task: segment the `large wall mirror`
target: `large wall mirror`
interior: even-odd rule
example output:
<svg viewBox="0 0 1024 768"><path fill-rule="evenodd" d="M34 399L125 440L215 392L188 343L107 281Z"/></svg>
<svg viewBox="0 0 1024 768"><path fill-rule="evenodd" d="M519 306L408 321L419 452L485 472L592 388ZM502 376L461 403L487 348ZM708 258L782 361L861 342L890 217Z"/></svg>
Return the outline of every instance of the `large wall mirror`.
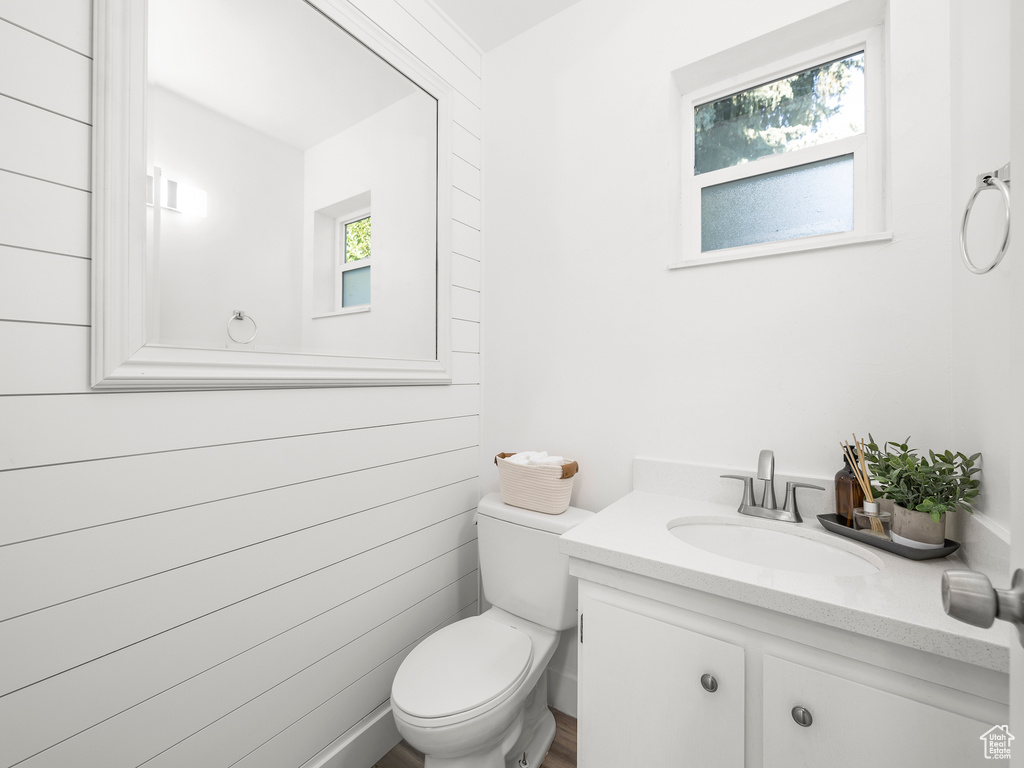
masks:
<svg viewBox="0 0 1024 768"><path fill-rule="evenodd" d="M450 367L449 248L450 88L344 0L95 0L93 386L99 388L185 388L448 383Z"/></svg>

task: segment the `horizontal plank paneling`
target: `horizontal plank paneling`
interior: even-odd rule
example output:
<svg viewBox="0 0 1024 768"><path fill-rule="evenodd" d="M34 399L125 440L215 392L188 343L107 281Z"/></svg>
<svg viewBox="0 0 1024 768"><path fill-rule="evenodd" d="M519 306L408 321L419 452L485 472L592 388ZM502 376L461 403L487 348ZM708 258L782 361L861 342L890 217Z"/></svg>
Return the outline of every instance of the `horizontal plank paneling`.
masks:
<svg viewBox="0 0 1024 768"><path fill-rule="evenodd" d="M404 499L364 514L352 515L325 526L301 532L227 554L0 623L0 647L19 663L0 667L0 695L15 690L206 615L258 593L303 576L415 530L422 516L432 511L447 514L475 508L478 484L473 480ZM470 517L463 524L472 526Z"/></svg>
<svg viewBox="0 0 1024 768"><path fill-rule="evenodd" d="M460 94L456 93L453 102L453 117L455 121L473 135L482 139L482 124L481 109Z"/></svg>
<svg viewBox="0 0 1024 768"><path fill-rule="evenodd" d="M480 77L474 73L403 8L393 0L353 0L353 4L389 32L397 41L410 50L474 104L480 105L482 87Z"/></svg>
<svg viewBox="0 0 1024 768"><path fill-rule="evenodd" d="M476 548L471 526L464 524L462 515L432 523L440 512L422 515L416 524L427 526L348 559L229 606L197 621L191 622L75 668L0 699L0 720L10 725L11 739L0 742L0 755L9 761L25 758L179 684L298 625L410 571L437 560L446 568L460 569L466 564L476 564ZM46 710L49 716L41 723L36 713ZM108 684L110 680L122 681L117 687Z"/></svg>
<svg viewBox="0 0 1024 768"><path fill-rule="evenodd" d="M261 745L285 723L292 723L357 681L365 670L375 668L406 648L444 619L477 600L475 572L427 596L394 616L392 604L367 597L357 608L334 621L316 621L300 628L308 631L313 624L323 625L324 632L307 631L290 633L282 651L277 653L270 643L233 664L217 667L218 679L206 684L189 711L188 721L212 723L152 761L151 768L176 768L183 765L230 765ZM166 723L163 731L157 731L158 724L167 720L159 714L176 715L182 708L172 706L149 718L154 737L166 738ZM282 680L271 688L259 678L268 676L268 671ZM390 583L379 590L388 591L394 586ZM294 669L308 660L308 667Z"/></svg>
<svg viewBox="0 0 1024 768"><path fill-rule="evenodd" d="M478 169L482 168L482 151L481 140L460 125L456 124L453 129L453 151L457 156L465 161L472 166Z"/></svg>
<svg viewBox="0 0 1024 768"><path fill-rule="evenodd" d="M481 261L481 237L479 231L457 221L452 221L452 248L455 253L463 255L477 261Z"/></svg>
<svg viewBox="0 0 1024 768"><path fill-rule="evenodd" d="M475 477L474 449L438 454L262 492L203 504L127 521L117 525L105 525L6 547L0 557L0 583L22 583L21 589L0 591L0 621L26 613L281 536L317 526L388 503L400 495L408 495ZM182 485L189 485L187 475L180 478ZM443 440L438 439L437 451L443 449ZM384 438L399 445L398 438Z"/></svg>
<svg viewBox="0 0 1024 768"><path fill-rule="evenodd" d="M380 387L376 388L330 388L307 390L256 390L203 392L129 393L66 397L0 398L0 423L20 437L17 445L0 442L0 470L222 444L477 414L479 397L472 387ZM0 471L0 497L7 477Z"/></svg>
<svg viewBox="0 0 1024 768"><path fill-rule="evenodd" d="M7 543L139 517L196 504L248 494L427 455L471 447L478 443L478 419L473 416L450 419L252 442L57 466L0 474L0 496L7 501L0 510L0 530Z"/></svg>
<svg viewBox="0 0 1024 768"><path fill-rule="evenodd" d="M13 320L84 325L89 325L89 296L90 260L0 246L0 320Z"/></svg>
<svg viewBox="0 0 1024 768"><path fill-rule="evenodd" d="M453 164L453 186L458 189L479 200L481 197L481 175L479 169L459 157L455 157Z"/></svg>
<svg viewBox="0 0 1024 768"><path fill-rule="evenodd" d="M7 97L0 96L0 170L10 171L85 190L90 190L90 155L91 127L82 123Z"/></svg>
<svg viewBox="0 0 1024 768"><path fill-rule="evenodd" d="M458 317L452 321L454 386L97 394L89 389L90 201L91 46L90 0L0 0L0 352L0 423L9 439L0 441L0 583L18 586L1 592L0 633L0 766L136 765L168 749L150 765L198 765L298 766L384 702L397 666L419 638L442 623L476 611L476 550L473 520L478 491L480 216L481 58L426 0L356 0L357 6L453 86L455 211L452 276Z"/></svg>
<svg viewBox="0 0 1024 768"><path fill-rule="evenodd" d="M82 257L89 257L89 216L91 195L86 192L0 170L0 234L0 244Z"/></svg>
<svg viewBox="0 0 1024 768"><path fill-rule="evenodd" d="M11 23L0 21L0 94L23 101L86 123L91 123L91 61L88 57L56 44Z"/></svg>
<svg viewBox="0 0 1024 768"><path fill-rule="evenodd" d="M454 219L478 230L481 228L481 201L457 189L453 189L452 198L452 215Z"/></svg>
<svg viewBox="0 0 1024 768"><path fill-rule="evenodd" d="M476 291L480 290L481 284L480 263L464 256L458 254L454 254L452 260L452 285Z"/></svg>
<svg viewBox="0 0 1024 768"><path fill-rule="evenodd" d="M482 76L481 60L482 54L479 48L457 29L453 26L449 19L438 10L437 6L428 0L397 0L401 6L475 74L478 78Z"/></svg>
<svg viewBox="0 0 1024 768"><path fill-rule="evenodd" d="M452 354L453 364L453 370L452 374L453 382L458 383L479 383L480 379L480 355L473 353L461 353L455 352Z"/></svg>
<svg viewBox="0 0 1024 768"><path fill-rule="evenodd" d="M394 615L437 590L476 571L476 542L451 544L454 519L423 530L240 604L39 684L0 700L0 715L11 728L12 738L0 746L0 757L5 765L41 752L49 745L80 734L79 738L45 756L50 761L88 749L85 744L119 740L125 727L144 728L155 710L194 695L199 701L211 695L209 688L236 684L223 679L249 664L257 667L244 673L266 689L285 677L264 668L261 660L269 653L291 663L281 640L299 641L298 660L317 642L325 641L341 648L346 623L356 627L363 619L357 614L365 609L367 617L385 611ZM45 723L31 723L26 712L46 705L51 711ZM450 547L436 558L425 553ZM111 679L123 680L122 686L104 685ZM158 668L150 669L154 657L163 659ZM88 735L81 732L101 723ZM156 716L153 728L164 722Z"/></svg>
<svg viewBox="0 0 1024 768"><path fill-rule="evenodd" d="M467 289L456 287L452 287L452 313L454 318L478 322L480 319L480 296L479 292Z"/></svg>
<svg viewBox="0 0 1024 768"><path fill-rule="evenodd" d="M0 17L35 33L87 56L91 56L92 46L92 8L90 0L44 0L0 0Z"/></svg>
<svg viewBox="0 0 1024 768"><path fill-rule="evenodd" d="M85 392L88 388L89 366L89 327L81 327L0 321L0 348L9 362L0 367L0 395L39 393Z"/></svg>
<svg viewBox="0 0 1024 768"><path fill-rule="evenodd" d="M475 322L459 320L452 320L452 340L453 350L459 352L480 352L480 324Z"/></svg>
<svg viewBox="0 0 1024 768"><path fill-rule="evenodd" d="M292 755L311 758L319 751L334 741L342 728L355 726L365 712L365 702L378 702L378 706L388 700L393 679L401 663L417 643L413 643L381 665L373 669L351 686L333 697L282 732L278 734L242 759L232 768L277 768L293 759ZM441 624L446 625L478 613L478 605L474 602Z"/></svg>

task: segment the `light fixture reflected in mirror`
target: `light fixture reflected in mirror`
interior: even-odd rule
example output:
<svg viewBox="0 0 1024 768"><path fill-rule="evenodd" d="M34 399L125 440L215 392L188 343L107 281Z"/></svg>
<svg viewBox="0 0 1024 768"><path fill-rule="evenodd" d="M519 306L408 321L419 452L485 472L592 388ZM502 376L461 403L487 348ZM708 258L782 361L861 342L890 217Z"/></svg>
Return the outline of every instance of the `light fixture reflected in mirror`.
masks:
<svg viewBox="0 0 1024 768"><path fill-rule="evenodd" d="M154 167L154 173L147 176L147 204L152 207L159 201L159 208L201 218L205 218L207 214L207 193L203 190L179 182L167 177L159 167Z"/></svg>

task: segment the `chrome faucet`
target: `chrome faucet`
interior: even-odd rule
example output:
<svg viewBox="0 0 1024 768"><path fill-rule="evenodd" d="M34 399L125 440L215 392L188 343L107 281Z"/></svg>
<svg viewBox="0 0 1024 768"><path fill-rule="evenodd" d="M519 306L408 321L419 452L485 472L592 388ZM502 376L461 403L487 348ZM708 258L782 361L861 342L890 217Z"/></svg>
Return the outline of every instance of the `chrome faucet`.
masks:
<svg viewBox="0 0 1024 768"><path fill-rule="evenodd" d="M774 486L774 477L775 465L773 452L769 450L761 450L758 461L757 479L765 482L760 505L755 505L754 500L753 477L741 475L722 475L721 478L736 479L744 482L744 494L738 509L739 513L778 521L800 523L802 518L798 510L796 492L798 488L810 488L824 491L823 487L802 482L788 481L786 485L786 494L783 508L778 510Z"/></svg>

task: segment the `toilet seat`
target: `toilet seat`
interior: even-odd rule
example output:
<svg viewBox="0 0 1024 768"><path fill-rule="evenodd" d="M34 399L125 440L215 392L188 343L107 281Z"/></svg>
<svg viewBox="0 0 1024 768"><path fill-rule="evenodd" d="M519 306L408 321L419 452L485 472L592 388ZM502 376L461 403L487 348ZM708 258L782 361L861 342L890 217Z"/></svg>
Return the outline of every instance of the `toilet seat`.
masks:
<svg viewBox="0 0 1024 768"><path fill-rule="evenodd" d="M465 619L442 629L427 638L410 653L399 669L392 688L392 703L407 715L421 721L441 719L447 724L474 717L496 706L517 690L529 673L533 656L533 644L527 634L482 616Z"/></svg>

